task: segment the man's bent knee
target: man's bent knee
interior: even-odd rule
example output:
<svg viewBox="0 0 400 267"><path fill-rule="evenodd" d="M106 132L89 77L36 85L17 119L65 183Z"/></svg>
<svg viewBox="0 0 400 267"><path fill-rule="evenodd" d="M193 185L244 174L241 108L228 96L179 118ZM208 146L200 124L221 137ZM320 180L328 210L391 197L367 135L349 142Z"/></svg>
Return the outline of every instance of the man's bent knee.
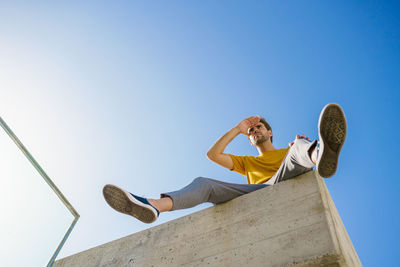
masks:
<svg viewBox="0 0 400 267"><path fill-rule="evenodd" d="M193 184L194 182L199 183L208 183L209 179L210 178L202 177L197 177L193 180Z"/></svg>

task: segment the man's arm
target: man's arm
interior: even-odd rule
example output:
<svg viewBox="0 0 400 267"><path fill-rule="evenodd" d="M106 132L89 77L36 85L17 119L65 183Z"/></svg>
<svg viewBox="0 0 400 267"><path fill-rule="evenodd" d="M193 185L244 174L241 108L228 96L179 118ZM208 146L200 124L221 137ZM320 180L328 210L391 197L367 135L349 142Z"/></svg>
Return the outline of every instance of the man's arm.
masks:
<svg viewBox="0 0 400 267"><path fill-rule="evenodd" d="M216 142L210 149L207 153L207 157L212 161L222 166L231 170L232 170L234 166L231 157L228 155L223 153L226 147L236 136L240 134L240 130L236 127L234 127L219 139Z"/></svg>
<svg viewBox="0 0 400 267"><path fill-rule="evenodd" d="M223 153L227 145L237 136L241 133L248 136L247 129L251 127L259 122L260 118L259 116L252 116L242 121L237 125L230 130L219 139L216 142L210 149L207 153L207 157L212 161L232 171L234 167L231 157L227 154Z"/></svg>

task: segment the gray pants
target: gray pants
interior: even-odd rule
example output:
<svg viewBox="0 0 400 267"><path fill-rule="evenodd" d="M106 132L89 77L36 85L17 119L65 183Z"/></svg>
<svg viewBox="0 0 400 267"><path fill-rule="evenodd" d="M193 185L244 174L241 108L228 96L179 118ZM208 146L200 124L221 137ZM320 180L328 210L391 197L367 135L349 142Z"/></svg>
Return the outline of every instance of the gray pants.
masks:
<svg viewBox="0 0 400 267"><path fill-rule="evenodd" d="M195 178L190 184L179 190L160 194L161 198L166 197L170 197L173 202L172 210L176 210L190 208L205 202L210 202L216 204L222 203L228 201L237 197L254 191L300 175L313 169L314 165L309 156L309 151L314 148L317 142L316 140L312 142L305 139L296 139L292 147L290 148L277 172L264 184L243 184L229 183L209 178L201 177Z"/></svg>

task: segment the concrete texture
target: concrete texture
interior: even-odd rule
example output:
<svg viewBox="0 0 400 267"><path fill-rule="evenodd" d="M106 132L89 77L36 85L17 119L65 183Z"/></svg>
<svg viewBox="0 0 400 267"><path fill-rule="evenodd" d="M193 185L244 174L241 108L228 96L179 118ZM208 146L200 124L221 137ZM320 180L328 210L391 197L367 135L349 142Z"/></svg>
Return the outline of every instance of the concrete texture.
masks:
<svg viewBox="0 0 400 267"><path fill-rule="evenodd" d="M79 266L242 266L362 266L323 180L316 172L313 171L287 181L242 196L232 200L168 222L128 236L59 260L54 263L56 267Z"/></svg>

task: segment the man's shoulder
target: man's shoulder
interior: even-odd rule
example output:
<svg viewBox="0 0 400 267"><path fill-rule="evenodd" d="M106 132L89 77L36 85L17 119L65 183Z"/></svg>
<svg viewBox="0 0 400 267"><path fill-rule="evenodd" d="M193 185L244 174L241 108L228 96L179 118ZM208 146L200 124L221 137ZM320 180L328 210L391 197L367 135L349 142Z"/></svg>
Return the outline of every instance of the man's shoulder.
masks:
<svg viewBox="0 0 400 267"><path fill-rule="evenodd" d="M240 155L228 154L228 155L239 158L244 159L248 159L255 158L258 156L252 156L244 155Z"/></svg>

